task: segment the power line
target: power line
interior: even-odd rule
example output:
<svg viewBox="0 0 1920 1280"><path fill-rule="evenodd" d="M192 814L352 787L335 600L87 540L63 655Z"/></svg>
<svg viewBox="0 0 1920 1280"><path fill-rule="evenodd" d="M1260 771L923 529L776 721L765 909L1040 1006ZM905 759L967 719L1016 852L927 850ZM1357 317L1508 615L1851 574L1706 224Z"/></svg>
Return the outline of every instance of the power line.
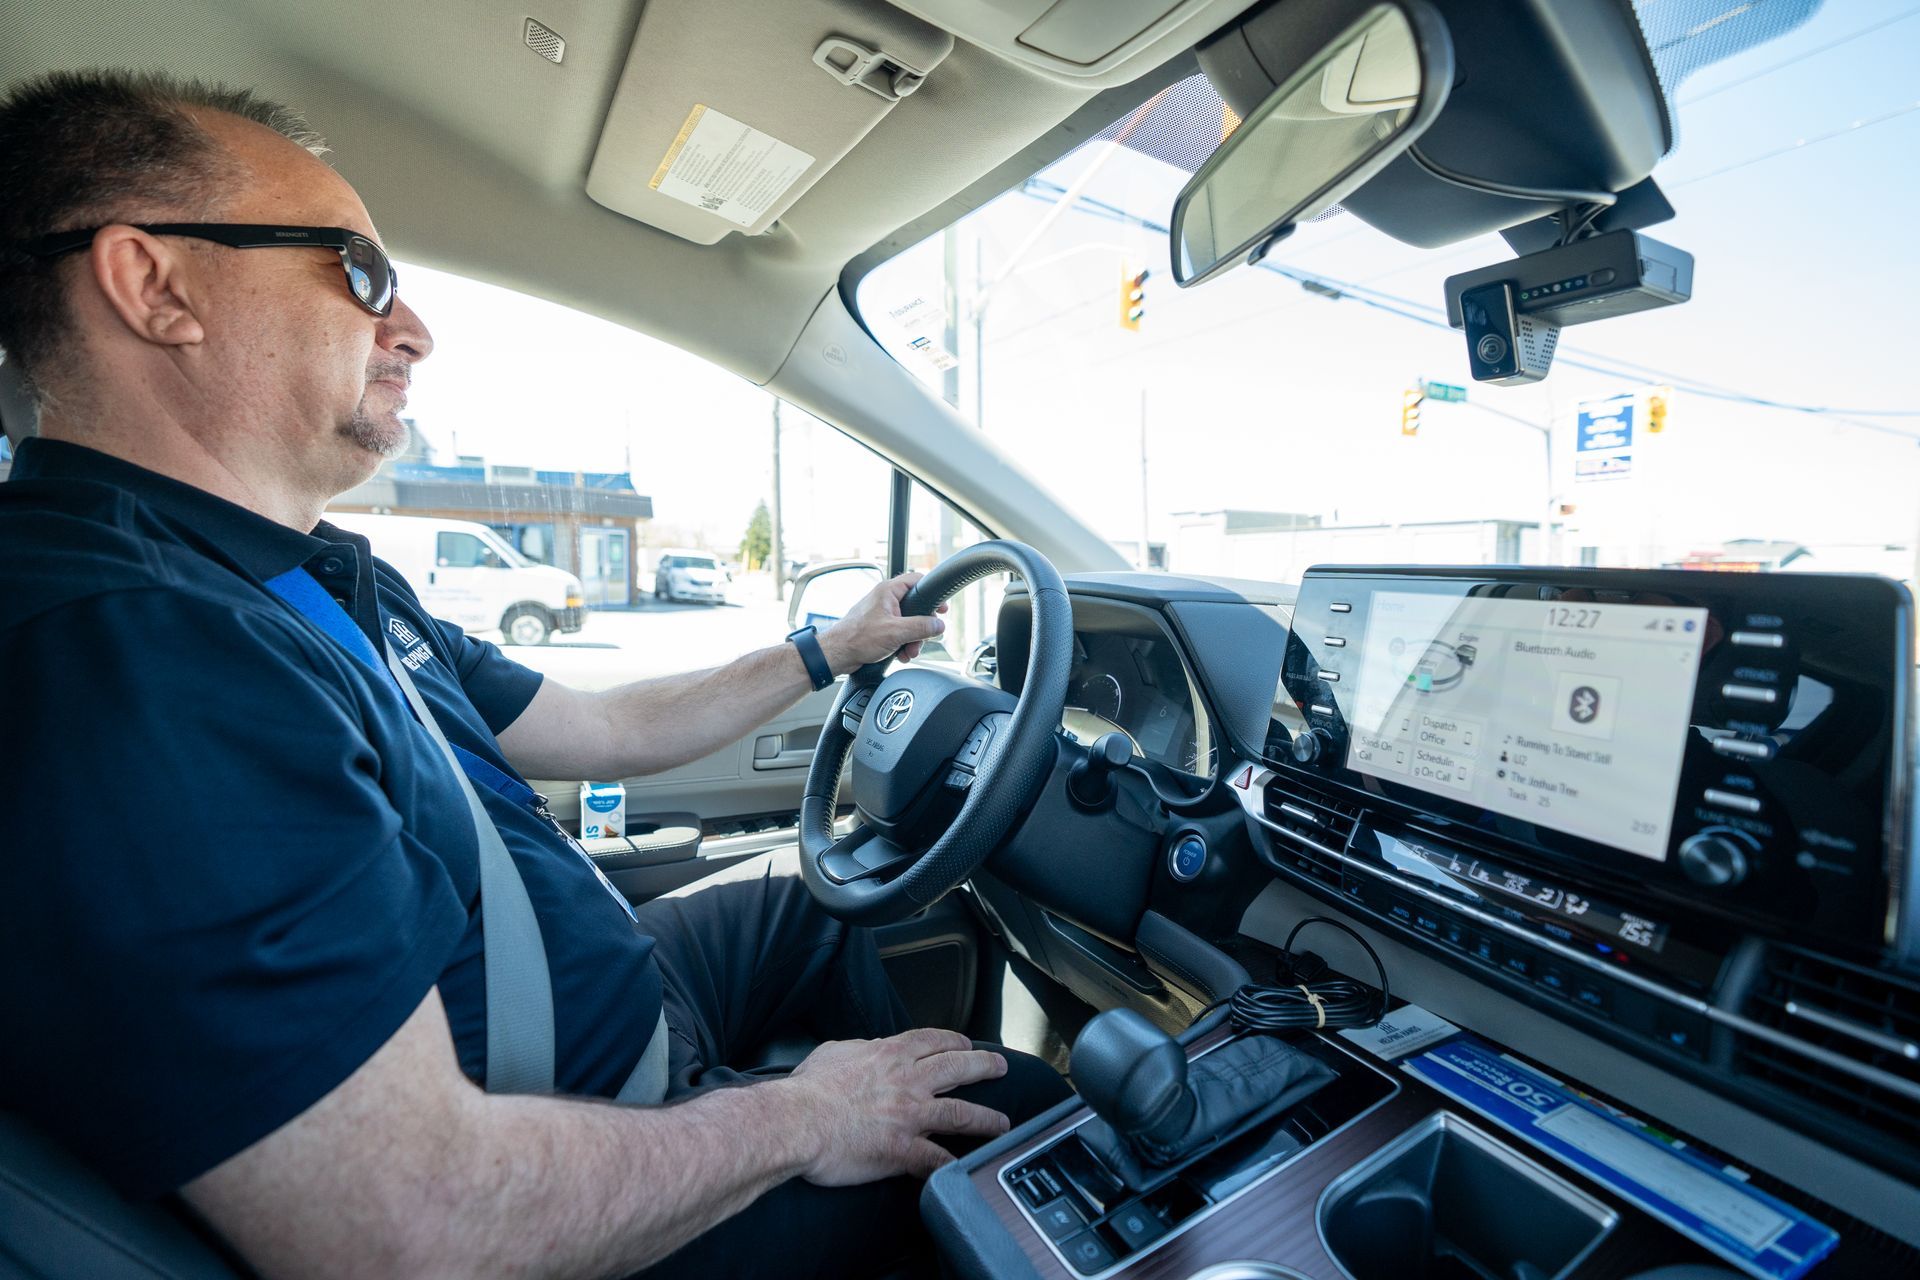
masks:
<svg viewBox="0 0 1920 1280"><path fill-rule="evenodd" d="M1572 347L1561 347L1561 363L1614 378L1654 378L1694 395L1804 415L1823 416L1871 432L1904 439L1920 439L1914 432L1902 432L1875 422L1860 422L1859 418L1907 418L1920 415L1915 409L1833 409L1824 405L1803 405L1729 388L1659 368ZM1339 280L1317 273L1307 273L1270 261L1262 261L1253 267L1306 286L1310 282L1331 291L1335 299L1346 296L1375 309L1435 328L1452 330L1440 308L1381 290L1372 290L1357 280ZM1155 234L1172 234L1168 227L1106 201L1082 199L1081 211L1137 226ZM1283 307L1270 307L1182 334L1174 342L1184 342L1213 330L1300 305L1301 298ZM1638 372L1628 372L1593 361L1615 361L1615 365L1638 367ZM1570 355L1589 359L1566 359Z"/></svg>
<svg viewBox="0 0 1920 1280"><path fill-rule="evenodd" d="M1558 363L1625 380L1654 379L1701 397L1824 418L1871 432L1908 440L1920 440L1920 435L1860 419L1867 417L1916 417L1920 410L1843 410L1778 400L1720 386L1633 361L1617 360L1616 365L1638 365L1636 373L1594 362L1614 358L1563 346ZM1436 329L1452 331L1440 308L1350 282L1299 271L1267 260L1253 266L1306 286L1310 282L1331 291L1335 301L1344 296L1362 304ZM1170 228L1111 204L1083 197L1078 210L1127 223L1160 235L1170 235ZM1233 318L1150 346L1189 340L1202 334L1301 304L1301 299L1285 305ZM1045 185L1030 180L1019 189Z"/></svg>
<svg viewBox="0 0 1920 1280"><path fill-rule="evenodd" d="M1686 107L1782 70L1886 27L1920 14L1920 5L1821 45L1713 88L1675 104L1676 108Z"/></svg>
<svg viewBox="0 0 1920 1280"><path fill-rule="evenodd" d="M1846 126L1812 137L1799 139L1788 145L1750 157L1727 166L1672 183L1669 188L1674 189L1691 185L1727 174L1762 162L1803 151L1822 143L1834 140L1900 117L1920 109L1920 100L1892 109L1874 117L1857 119Z"/></svg>

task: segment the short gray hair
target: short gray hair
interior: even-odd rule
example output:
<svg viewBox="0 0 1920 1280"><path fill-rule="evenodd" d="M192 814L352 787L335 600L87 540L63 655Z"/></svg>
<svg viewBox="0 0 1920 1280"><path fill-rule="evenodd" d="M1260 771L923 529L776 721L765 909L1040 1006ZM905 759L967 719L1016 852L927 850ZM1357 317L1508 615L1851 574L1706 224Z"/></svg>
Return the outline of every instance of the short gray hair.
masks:
<svg viewBox="0 0 1920 1280"><path fill-rule="evenodd" d="M318 156L328 151L325 142L298 111L244 89L153 73L122 70L58 71L20 84L0 98L0 190L9 194L0 204L0 349L35 399L44 400L44 381L56 353L70 336L71 319L57 261L34 258L17 247L51 233L120 221L206 220L217 212L220 188L236 176L236 162L193 117L197 110L219 111L267 126Z"/></svg>

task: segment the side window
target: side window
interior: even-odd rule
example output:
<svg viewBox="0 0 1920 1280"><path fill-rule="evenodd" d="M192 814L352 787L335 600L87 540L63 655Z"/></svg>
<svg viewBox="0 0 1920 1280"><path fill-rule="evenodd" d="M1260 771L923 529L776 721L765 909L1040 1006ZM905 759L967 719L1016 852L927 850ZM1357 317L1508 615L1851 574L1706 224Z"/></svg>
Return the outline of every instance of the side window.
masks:
<svg viewBox="0 0 1920 1280"><path fill-rule="evenodd" d="M501 647L515 660L586 688L717 665L785 636L792 580L809 565L845 560L885 563L891 468L863 445L736 376L688 353L599 319L493 286L403 263L408 302L434 334L435 352L415 372L406 415L408 439L371 480L328 504L331 511L384 516L374 550L405 575L431 613ZM447 521L472 522L498 535L500 550L470 533L444 527ZM395 517L422 522L417 535ZM437 572L486 566L489 573Z"/></svg>
<svg viewBox="0 0 1920 1280"><path fill-rule="evenodd" d="M440 568L471 568L480 566L491 559L483 543L475 535L459 532L440 532L437 536L437 563Z"/></svg>
<svg viewBox="0 0 1920 1280"><path fill-rule="evenodd" d="M907 547L907 568L924 572L957 552L991 537L958 508L917 480L912 486ZM955 664L970 664L992 655L982 649L994 634L999 609L1009 579L1002 574L967 587L948 603L947 629L938 647ZM941 657L930 645L928 657Z"/></svg>

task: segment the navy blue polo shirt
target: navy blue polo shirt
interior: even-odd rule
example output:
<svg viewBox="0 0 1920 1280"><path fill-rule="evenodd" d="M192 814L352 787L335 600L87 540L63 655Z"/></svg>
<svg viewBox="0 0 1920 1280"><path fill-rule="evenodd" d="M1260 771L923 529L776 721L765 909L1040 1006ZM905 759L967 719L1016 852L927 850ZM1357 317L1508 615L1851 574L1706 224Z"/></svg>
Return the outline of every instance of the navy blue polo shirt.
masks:
<svg viewBox="0 0 1920 1280"><path fill-rule="evenodd" d="M450 740L512 774L494 738L526 708L543 678L423 611L411 587L358 536L326 525L304 534L196 489L79 445L28 439L0 496L0 1109L21 1113L135 1197L167 1193L283 1125L339 1084L389 1039L434 986L441 992L463 1071L485 1079L485 988L476 840L457 779L390 685L261 584L304 565L377 646L390 639ZM661 1007L653 945L579 852L529 809L479 789L525 881L549 955L555 998L557 1088L571 1094L613 1096L644 1049Z"/></svg>

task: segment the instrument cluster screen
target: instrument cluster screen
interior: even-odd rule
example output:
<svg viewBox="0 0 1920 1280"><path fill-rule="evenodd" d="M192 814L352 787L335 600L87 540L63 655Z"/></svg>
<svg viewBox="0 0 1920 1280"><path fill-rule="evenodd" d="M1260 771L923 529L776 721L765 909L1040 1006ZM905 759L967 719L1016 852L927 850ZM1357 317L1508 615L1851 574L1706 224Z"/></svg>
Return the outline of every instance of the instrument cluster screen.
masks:
<svg viewBox="0 0 1920 1280"><path fill-rule="evenodd" d="M1708 612L1701 608L1489 598L1386 591L1374 593L1357 667L1335 691L1350 728L1346 767L1658 860L1665 857Z"/></svg>

